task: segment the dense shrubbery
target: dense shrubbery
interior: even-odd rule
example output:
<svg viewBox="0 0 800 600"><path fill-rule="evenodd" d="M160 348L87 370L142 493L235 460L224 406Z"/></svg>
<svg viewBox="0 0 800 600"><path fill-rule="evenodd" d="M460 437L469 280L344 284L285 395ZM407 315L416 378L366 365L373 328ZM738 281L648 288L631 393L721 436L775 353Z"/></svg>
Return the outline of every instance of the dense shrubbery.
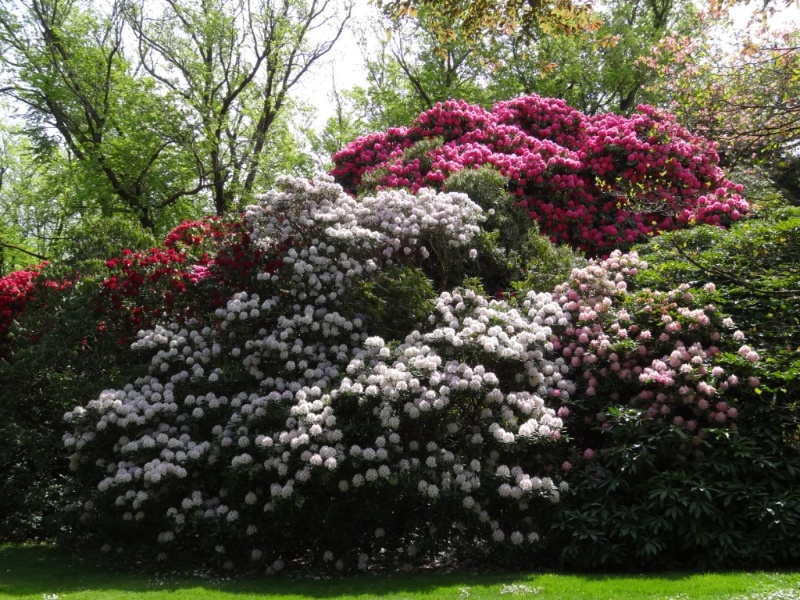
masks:
<svg viewBox="0 0 800 600"><path fill-rule="evenodd" d="M543 402L558 390L567 399L573 386L563 375L563 359L550 359L552 326L566 318L549 296L529 295L518 310L468 289L431 296L432 287L415 267L433 261L442 272L475 259L469 243L480 233L481 209L464 196L390 192L357 203L330 182L286 180L282 191L267 196L245 216L254 247L280 265L273 273L263 272L248 292L235 295L205 326L190 319L142 333L133 347L153 356L151 374L72 411L68 417L77 429L65 441L75 452L72 465L87 484L80 509L81 529L117 540L159 542L165 554L189 550L224 563L271 565L298 558L351 566L375 562L419 562L478 543L504 553L534 545L546 521L536 504L559 499L559 486L545 471L552 458L547 449L561 438L562 420ZM377 301L412 307L423 320L418 324L405 323L410 315L397 310L377 322L362 310L378 294ZM386 273L406 282L399 296L385 297L376 285ZM373 335L376 328L386 331L389 322L400 335L389 341Z"/></svg>
<svg viewBox="0 0 800 600"><path fill-rule="evenodd" d="M711 227L701 227L683 232L675 232L642 248L642 252L654 262L654 268L643 275L642 283L648 285L669 285L676 281L714 282L719 289L714 299L721 309L730 314L755 345L769 353L769 361L762 364L762 372L772 384L769 392L781 392L788 398L795 397L800 390L800 271L796 265L800 251L800 210L796 207L772 208L765 214L727 232Z"/></svg>
<svg viewBox="0 0 800 600"><path fill-rule="evenodd" d="M760 358L746 369L749 384L724 390L724 408L735 410L735 429L713 427L720 420L719 405L709 401L713 419L705 431L690 438L685 430L652 430L653 421L624 403L608 402L601 410L604 428L592 427L603 448L592 462L573 472L569 480L575 493L564 500L552 534L563 564L590 568L637 566L665 568L693 565L705 568L727 568L731 566L798 565L800 545L795 534L800 523L800 415L797 402L800 367L800 327L798 322L800 219L797 208L772 208L768 213L733 226L728 231L708 226L668 233L639 248L639 254L651 263L631 280L635 297L645 288L667 289L688 281L721 312L729 314ZM720 367L741 372L742 361L755 356L721 354ZM620 390L616 385L606 397Z"/></svg>
<svg viewBox="0 0 800 600"><path fill-rule="evenodd" d="M704 291L628 292L627 283L642 266L636 256L619 255L579 268L552 295L523 290L506 300L486 300L478 283L437 293L434 289L452 286L452 273L481 275L480 253L492 250L479 225L487 215L464 195L390 191L356 201L328 181L284 180L282 189L263 197L232 230L239 258L228 262L229 250L205 253L192 229L218 225L191 224L169 236L165 248L108 262L112 274L96 285L102 298L115 291L127 300L109 304L125 320L145 314L152 328L141 331L131 353L135 365L150 363L149 374L105 378L116 384L67 413L73 429L64 440L73 453L72 530L80 538L148 549L154 542L162 559L180 553L224 566L277 568L296 558L346 567L412 563L448 556L490 556L507 564L529 564L540 551L553 554L551 528L570 521L557 503L573 478L589 490L591 475L615 453L615 418L637 419L648 434L670 442L658 451L688 457L711 432L736 428L738 406L720 393L748 375L756 356L704 298ZM231 293L217 309L222 277L203 287L216 272L237 272L247 291ZM176 298L195 297L192 311L176 310ZM564 509L575 510L571 491ZM207 236L213 247L229 248Z"/></svg>
<svg viewBox="0 0 800 600"><path fill-rule="evenodd" d="M461 169L446 181L449 192L386 190L355 199L325 177L309 181L288 178L239 218L184 223L151 251L127 251L99 266L93 261L18 273L0 281L5 329L0 334L0 401L4 410L0 464L9 475L0 492L4 539L63 533L73 540L152 559L190 558L221 567L275 570L297 561L335 568L412 565L445 559L495 561L506 566L556 563L571 567L722 567L798 563L800 545L792 534L800 522L797 392L796 261L799 230L797 211L779 210L766 219L666 233L634 252L588 262L544 239L509 194L516 184L485 161L483 168ZM423 162L448 137L445 129L408 150ZM559 143L573 143L585 129L564 120ZM70 462L55 458L64 443L72 454Z"/></svg>
<svg viewBox="0 0 800 600"><path fill-rule="evenodd" d="M554 242L566 243L591 255L606 255L662 231L685 227L694 223L727 225L741 218L749 206L738 194L742 188L727 180L719 167L714 145L679 126L672 116L643 105L630 117L608 114L587 116L567 106L562 100L546 99L534 95L497 103L490 112L462 101L449 101L421 114L410 128L394 128L360 138L334 156L335 168L331 172L347 191L358 193L376 189L404 187L414 191L422 187L447 188L450 175L489 164L508 180L508 186L518 207L525 209Z"/></svg>
<svg viewBox="0 0 800 600"><path fill-rule="evenodd" d="M572 491L558 512L551 538L561 563L572 567L721 568L767 565L796 565L800 557L800 547L794 534L800 524L800 456L797 433L797 327L792 324L794 309L786 310L785 294L798 286L775 274L796 260L797 254L776 252L762 262L749 260L747 248L756 248L762 235L790 247L798 241L797 223L777 213L768 223L746 222L726 231L711 227L667 234L639 250L654 263L630 279L630 290L621 304L628 319L610 313L604 331L610 333L611 348L619 353L619 367L596 375L597 390L588 402L577 402L585 420L572 420L567 429L577 439L593 440L592 460L583 462L568 477ZM677 324L682 347L664 344L660 372L642 373L636 384L646 383L641 392L622 376L636 352L618 331L631 331L636 325L665 333ZM722 322L741 326L752 346L728 346L699 322L720 313L734 314ZM716 356L714 367L701 365L703 350L692 342L703 339L714 345L707 350ZM771 300L753 298L741 288L768 286L775 292ZM653 293L648 289L668 289L682 281L693 281L692 290L682 283L672 294ZM698 378L684 362L687 358L710 378ZM707 307L701 313L681 306L691 295L693 304ZM704 269L710 266L727 271L728 277ZM744 333L737 329L730 338L744 340ZM776 330L764 325L779 321L784 325ZM780 316L769 309L785 309ZM750 312L758 302L762 310Z"/></svg>
<svg viewBox="0 0 800 600"><path fill-rule="evenodd" d="M241 222L225 223L215 219L185 223L169 235L163 248L134 252L126 250L120 258L99 261L94 249L105 248L107 237L121 238L104 227L96 230L97 241L88 236L70 248L69 259L60 265L46 265L0 278L0 402L5 417L0 425L0 470L6 475L0 482L0 511L9 517L0 522L0 537L14 539L56 535L60 527L52 513L63 491L64 471L58 432L62 427L63 412L88 394L95 395L109 385L122 384L141 370L141 366L127 349L141 327L150 327L171 315L203 314L204 310L224 304L226 298L249 283L241 278L242 268L252 277L261 266L256 253L244 251L248 241L242 237ZM122 235L134 247L141 244L141 236ZM246 254L248 263L239 263Z"/></svg>
<svg viewBox="0 0 800 600"><path fill-rule="evenodd" d="M760 402L770 417L767 427L782 430L781 439L788 445L784 457L797 456L800 449L800 406L797 401L800 390L800 270L796 264L800 255L800 210L794 206L774 209L727 232L713 228L703 227L684 232L675 232L641 249L654 263L654 268L644 273L642 283L649 285L669 285L678 279L702 282L716 282L717 292L714 300L722 310L730 314L764 357L757 369L762 382L757 390Z"/></svg>

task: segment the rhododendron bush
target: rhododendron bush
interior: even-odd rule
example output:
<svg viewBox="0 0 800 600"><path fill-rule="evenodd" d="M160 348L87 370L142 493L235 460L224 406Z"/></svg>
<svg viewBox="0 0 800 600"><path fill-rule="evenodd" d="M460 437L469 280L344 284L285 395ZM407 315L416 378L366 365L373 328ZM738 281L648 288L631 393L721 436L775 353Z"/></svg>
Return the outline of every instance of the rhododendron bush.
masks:
<svg viewBox="0 0 800 600"><path fill-rule="evenodd" d="M748 211L748 204L739 194L741 187L727 180L718 166L719 159L713 143L692 134L677 124L673 116L643 105L631 117L609 114L589 116L569 107L564 101L531 96L496 103L490 112L462 101L447 101L420 115L409 128L394 128L357 139L335 155L332 174L350 193L401 187L415 191L423 187L446 188L449 176L460 171L489 165L508 179L508 186L515 200L554 242L566 243L591 255L607 255L615 249L624 248L660 232L702 223L726 226L742 217Z"/></svg>
<svg viewBox="0 0 800 600"><path fill-rule="evenodd" d="M566 407L571 410L566 429L577 443L567 465L572 493L563 500L550 537L561 562L574 568L691 568L718 569L738 565L797 566L800 553L795 526L800 518L800 462L796 402L797 357L791 296L798 287L785 279L795 258L799 231L796 211L776 212L763 221L756 219L734 225L729 232L708 226L666 234L639 250L651 266L632 255L611 257L602 270L589 268L556 291L565 308L579 313L581 323L564 331L561 350L581 374L575 382L583 382Z"/></svg>
<svg viewBox="0 0 800 600"><path fill-rule="evenodd" d="M119 390L109 390L66 416L76 429L65 438L77 473L89 484L81 510L87 528L94 518L113 521L114 539L130 539L144 531L169 554L170 549L203 546L213 558L271 564L300 556L322 561L377 560L383 551L412 560L443 550L461 538L471 545L476 538L502 546L530 546L538 539L541 522L533 505L558 500L560 485L545 473L542 447L559 443L563 422L544 401L556 389L566 399L573 388L562 359L551 357L551 326L566 318L549 296L530 294L520 311L467 290L443 293L434 303L428 319L397 344L369 334L373 324L360 313L362 282L393 266L418 264L447 249L450 261L470 260L470 241L480 230L481 209L464 196L389 192L357 203L332 182L286 180L282 191L265 196L245 217L255 248L281 262L276 271L261 273L251 290L235 295L202 327L190 320L141 332L132 350L153 353L151 374Z"/></svg>
<svg viewBox="0 0 800 600"><path fill-rule="evenodd" d="M241 260L256 256L244 290L233 293L219 306L193 312L160 311L153 326L140 331L130 351L150 359L149 373L75 407L65 415L71 429L64 437L76 483L75 532L114 546L144 546L161 559L187 554L224 567L276 570L296 559L341 568L410 564L463 554L523 563L544 546L557 503L570 493L568 479L602 461L618 410L633 411L649 431L660 431L688 454L709 430L736 428L737 405L721 394L745 381L757 356L705 298L712 290L628 291L627 283L642 265L635 255L614 254L607 260L582 267L552 293L522 292L507 299L488 299L474 282L433 293L443 282L427 275L473 271L484 212L464 194L388 190L356 200L327 178L308 181L288 178L246 211L241 230L249 241Z"/></svg>
<svg viewBox="0 0 800 600"><path fill-rule="evenodd" d="M167 235L162 248L153 248L144 252L123 251L121 257L111 259L106 262L108 273L104 278L96 312L116 328L120 340L125 342L140 329L171 318L185 319L192 315L202 316L209 310L223 305L227 295L246 288L254 282L257 273L270 272L276 265L250 244L249 234L244 230L241 220L224 221L218 218L208 218L198 221L187 221L175 228Z"/></svg>
<svg viewBox="0 0 800 600"><path fill-rule="evenodd" d="M246 288L260 271L268 271L274 266L249 244L249 240L240 220L224 221L218 218L208 218L198 221L186 221L168 234L162 247L139 252L123 250L121 256L109 259L99 275L93 266L85 273L75 269L65 274L64 270L45 263L32 269L12 273L0 280L0 359L13 350L12 336L8 335L13 323L22 320L29 304L36 319L36 330L29 331L29 327L17 327L13 337L29 336L28 342L36 342L45 330L57 328L59 318L46 304L59 303L58 290L66 296L76 281L98 280L101 288L88 308L94 317L95 327L83 333L87 336L84 346L90 345L89 338L106 337L127 346L138 330L152 325L167 317L187 317L193 314L203 315L208 309L219 307L231 293Z"/></svg>
<svg viewBox="0 0 800 600"><path fill-rule="evenodd" d="M718 394L740 384L739 376L719 362L723 333L727 333L724 343L738 355L733 361L739 374L748 370L747 364L760 360L758 353L742 342L744 335L730 318L722 318L713 304L699 302L714 289L712 283L704 289L692 291L686 283L668 292L646 289L628 291L626 279L647 265L639 260L636 254L622 255L617 251L607 260L573 272L571 279L554 290L554 296L574 318L554 343L583 381L582 397L575 406L601 425L601 429L610 428L611 410L614 406L640 407L644 416L655 426L667 424L689 436L703 435L703 429L735 421L738 410ZM750 385L757 386L757 378L751 378Z"/></svg>

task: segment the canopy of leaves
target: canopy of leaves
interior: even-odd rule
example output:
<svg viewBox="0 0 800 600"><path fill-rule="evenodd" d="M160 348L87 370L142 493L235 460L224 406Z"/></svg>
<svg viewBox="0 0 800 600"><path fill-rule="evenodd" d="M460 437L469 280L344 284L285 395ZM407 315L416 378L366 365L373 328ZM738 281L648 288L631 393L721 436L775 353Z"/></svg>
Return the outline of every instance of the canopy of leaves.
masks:
<svg viewBox="0 0 800 600"><path fill-rule="evenodd" d="M287 172L298 166L297 141L288 133L286 114L290 107L289 91L330 51L351 16L349 6L336 0L233 2L206 0L173 0L161 3L114 0L103 8L81 0L4 0L0 3L1 91L23 115L39 161L52 171L62 161L67 163L83 208L77 213L127 214L146 228L163 234L183 218L213 212L220 214L246 204L254 185L267 181L266 168L276 166Z"/></svg>
<svg viewBox="0 0 800 600"><path fill-rule="evenodd" d="M733 38L733 42L706 37L684 36L667 36L654 46L651 55L638 61L653 70L656 78L651 84L651 92L662 95L661 101L666 104L694 131L717 141L726 164L759 160L769 162L785 155L791 157L800 146L800 31L766 21L750 31L729 31L725 39Z"/></svg>
<svg viewBox="0 0 800 600"><path fill-rule="evenodd" d="M457 30L471 40L476 40L485 35L505 34L528 35L536 28L543 28L549 31L574 32L596 27L597 23L590 13L590 4L571 0L507 0L500 2L496 0L479 0L468 2L460 0L377 0L377 4L389 15L396 18L407 16L414 17L421 13L439 25L435 31L442 42L454 39Z"/></svg>

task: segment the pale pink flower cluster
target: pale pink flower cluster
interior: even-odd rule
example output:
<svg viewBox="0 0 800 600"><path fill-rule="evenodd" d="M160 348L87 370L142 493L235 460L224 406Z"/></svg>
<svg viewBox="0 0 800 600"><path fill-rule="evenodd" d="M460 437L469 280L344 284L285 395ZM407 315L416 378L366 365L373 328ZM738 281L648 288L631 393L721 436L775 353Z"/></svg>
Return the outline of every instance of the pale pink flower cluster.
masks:
<svg viewBox="0 0 800 600"><path fill-rule="evenodd" d="M569 281L554 290L555 299L571 314L571 323L564 331L564 335L552 339L575 372L576 380L582 381L581 392L590 398L597 398L606 405L622 404L639 407L644 418L697 433L705 426L718 426L736 418L738 409L721 400L721 394L739 383L739 378L716 361L722 352L723 330L735 327L731 319L721 317L713 305L700 306L687 284L667 292L648 290L627 292L626 278L645 266L634 252L626 255L616 251L608 259L574 271ZM739 355L754 363L759 354L746 345L739 348ZM611 426L602 406L596 417L603 427ZM738 331L725 340L741 340L744 336ZM703 291L711 294L716 288L708 283Z"/></svg>

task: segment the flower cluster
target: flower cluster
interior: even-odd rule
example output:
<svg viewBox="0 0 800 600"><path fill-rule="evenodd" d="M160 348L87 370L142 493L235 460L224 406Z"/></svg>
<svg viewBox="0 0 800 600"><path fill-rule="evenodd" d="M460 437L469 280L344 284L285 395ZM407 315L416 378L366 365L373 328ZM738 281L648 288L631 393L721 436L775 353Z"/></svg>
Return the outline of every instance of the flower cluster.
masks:
<svg viewBox="0 0 800 600"><path fill-rule="evenodd" d="M2 358L9 352L10 348L7 335L13 321L21 317L26 306L33 302L37 294L37 289L62 290L69 290L73 285L73 281L67 279L57 280L44 276L44 272L49 263L45 262L28 269L14 272L0 279L0 358Z"/></svg>
<svg viewBox="0 0 800 600"><path fill-rule="evenodd" d="M103 281L96 312L101 320L101 327L115 325L121 343L131 343L129 338L139 330L176 319L181 321L204 314L210 309L224 305L227 295L242 289L246 289L258 272L271 273L280 263L265 255L256 248L251 248L249 236L241 219L226 221L216 218L208 218L198 221L186 221L168 234L162 247L136 253L124 249L121 256L108 260L105 264L110 273Z"/></svg>
<svg viewBox="0 0 800 600"><path fill-rule="evenodd" d="M517 550L536 546L542 522L528 507L534 502L556 502L565 486L546 473L548 447L556 447L564 432L561 420L545 400L554 397L570 398L576 387L567 375L568 363L553 354L550 336L568 321L562 309L549 295L530 294L518 309L468 290L447 291L438 297L430 315L399 344L371 334L377 324L361 313L363 284L395 265L416 265L442 258L444 252L468 254L483 217L481 209L462 194L387 192L357 202L329 179L285 179L243 217L255 250L280 259L274 272L261 271L249 291L236 293L207 320L187 319L141 331L132 349L151 355L151 373L120 389L111 389L65 416L75 429L63 437L79 477L88 483L79 510L87 529L101 513L116 520L108 531L136 532L165 550L196 546L198 534L211 557L277 569L277 561L303 557L342 566L356 550L351 564L364 568L369 560L415 561L435 554L459 540ZM279 535L284 544L267 543Z"/></svg>
<svg viewBox="0 0 800 600"><path fill-rule="evenodd" d="M459 171L489 165L509 179L509 188L517 202L552 240L579 248L592 255L608 255L612 250L633 244L659 232L678 228L695 222L727 226L748 211L748 203L738 195L742 188L728 181L720 169L714 145L679 126L673 116L642 105L631 117L609 114L587 116L567 106L562 100L545 99L534 95L497 103L490 112L462 101L447 101L420 115L410 128L397 128L357 139L334 156L335 167L331 173L350 193L357 193L368 182L381 188L405 187L415 191L423 187L445 188L448 176ZM414 150L421 143L427 144L422 152Z"/></svg>
<svg viewBox="0 0 800 600"><path fill-rule="evenodd" d="M722 360L723 346L738 348L738 354L750 363L759 360L758 354L740 341L744 338L730 318L723 318L712 303L702 301L704 296L714 291L713 285L694 291L686 283L668 292L645 289L629 292L627 281L646 265L635 253L625 254L615 251L608 259L574 271L569 281L554 289L554 298L569 316L570 325L552 341L571 368L571 372L580 385L578 393L580 400L569 405L583 417L605 430L613 426L609 407L620 406L636 409L641 417L655 426L681 430L689 441L703 435L703 428L736 427L737 408L726 391L740 383L740 376L730 370ZM755 377L747 382L754 387L758 382Z"/></svg>
<svg viewBox="0 0 800 600"><path fill-rule="evenodd" d="M223 305L230 294L248 287L260 273L270 273L281 264L273 257L265 255L251 245L245 224L240 217L225 221L213 216L197 221L186 221L168 234L162 247L136 253L123 249L121 255L105 262L108 274L103 278L94 308L96 331L85 331L86 336L113 333L117 342L127 346L140 328L150 328L155 324L201 316L209 310ZM11 323L36 296L36 286L67 293L78 279L43 277L42 273L47 262L31 269L15 272L0 280L0 343L7 344L6 336ZM37 307L36 311L43 312L43 307ZM73 278L81 278L77 272Z"/></svg>
<svg viewBox="0 0 800 600"><path fill-rule="evenodd" d="M33 289L35 279L40 275L41 267L13 272L7 276L0 279L0 336L4 336L8 330L12 322L20 313L24 307Z"/></svg>

